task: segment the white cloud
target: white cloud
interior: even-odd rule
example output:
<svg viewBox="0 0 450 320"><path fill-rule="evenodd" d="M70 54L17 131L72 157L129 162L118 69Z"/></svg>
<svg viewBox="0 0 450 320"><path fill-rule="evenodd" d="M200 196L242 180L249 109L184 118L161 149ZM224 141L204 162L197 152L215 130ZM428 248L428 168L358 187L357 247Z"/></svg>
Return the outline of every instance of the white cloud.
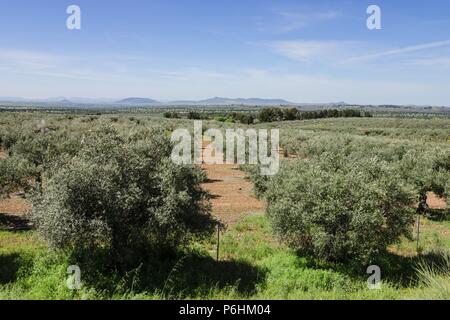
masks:
<svg viewBox="0 0 450 320"><path fill-rule="evenodd" d="M394 49L384 51L372 54L363 55L358 57L349 58L348 62L359 61L364 61L377 59L390 56L395 56L404 54L408 53L412 53L429 49L433 49L443 47L450 46L450 40L444 40L446 41L441 41L426 43Z"/></svg>

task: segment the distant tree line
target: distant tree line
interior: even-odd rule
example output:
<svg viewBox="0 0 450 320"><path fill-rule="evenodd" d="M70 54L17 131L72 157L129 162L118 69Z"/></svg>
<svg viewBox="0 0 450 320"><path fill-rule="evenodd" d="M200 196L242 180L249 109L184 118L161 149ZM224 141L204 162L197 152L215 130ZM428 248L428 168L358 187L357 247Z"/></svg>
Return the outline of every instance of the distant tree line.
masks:
<svg viewBox="0 0 450 320"><path fill-rule="evenodd" d="M209 115L205 113L201 113L196 111L189 111L187 115L188 120L189 119L196 120L207 120L211 119Z"/></svg>
<svg viewBox="0 0 450 320"><path fill-rule="evenodd" d="M180 116L177 112L173 112L167 111L168 112L164 112L163 116L166 118L173 118L177 119L181 117Z"/></svg>
<svg viewBox="0 0 450 320"><path fill-rule="evenodd" d="M260 122L290 121L295 120L305 120L314 119L329 118L352 117L373 117L369 112L359 110L351 109L344 109L340 110L336 109L329 109L325 110L315 111L302 112L295 108L286 109L274 108L265 108L258 113L257 118Z"/></svg>
<svg viewBox="0 0 450 320"><path fill-rule="evenodd" d="M254 123L256 118L255 114L251 113L233 112L228 114L227 114L216 117L215 120L222 122L238 123L247 124L252 124Z"/></svg>
<svg viewBox="0 0 450 320"><path fill-rule="evenodd" d="M372 114L366 111L351 109L331 109L316 111L310 111L304 112L300 111L296 108L265 108L256 113L246 112L234 112L222 114L214 117L212 115L195 111L189 111L187 115L187 119L200 120L209 120L213 119L222 122L234 123L251 124L256 122L263 123L281 121L308 120L313 119L351 117L372 117ZM164 112L164 118L181 118L180 114L173 112Z"/></svg>

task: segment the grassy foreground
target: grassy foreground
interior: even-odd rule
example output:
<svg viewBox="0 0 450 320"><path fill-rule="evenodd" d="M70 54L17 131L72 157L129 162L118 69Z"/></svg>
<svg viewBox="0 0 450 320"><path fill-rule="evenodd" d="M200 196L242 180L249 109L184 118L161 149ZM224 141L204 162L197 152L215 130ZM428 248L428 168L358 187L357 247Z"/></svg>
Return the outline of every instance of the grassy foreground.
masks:
<svg viewBox="0 0 450 320"><path fill-rule="evenodd" d="M295 253L273 239L268 221L265 216L255 215L248 217L225 232L221 238L220 261L215 260L216 238L203 242L198 242L181 252L165 255L164 259L156 256L124 275L120 275L108 268L107 260L99 253L94 253L77 264L81 267L82 289L73 291L67 288L67 266L74 264L74 258L64 253L50 252L34 232L12 232L0 231L0 299L450 299L450 261L447 256L437 253L448 247L449 221L438 222L426 221L423 235L424 251L420 257L408 253L415 243L406 240L392 249L392 253L379 258L383 282L380 290L369 290L366 283L367 271L353 266L333 265L321 263ZM401 256L397 253L407 252Z"/></svg>

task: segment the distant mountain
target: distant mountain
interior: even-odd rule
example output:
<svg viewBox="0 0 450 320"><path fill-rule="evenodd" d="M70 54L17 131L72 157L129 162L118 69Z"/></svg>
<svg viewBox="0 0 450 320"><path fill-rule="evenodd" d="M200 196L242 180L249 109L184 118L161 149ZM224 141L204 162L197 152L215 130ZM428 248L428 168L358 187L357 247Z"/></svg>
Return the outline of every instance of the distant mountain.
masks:
<svg viewBox="0 0 450 320"><path fill-rule="evenodd" d="M35 104L33 103L40 104L73 104L74 102L64 97L54 97L42 99L19 98L9 97L0 97L0 101L15 103L20 103Z"/></svg>
<svg viewBox="0 0 450 320"><path fill-rule="evenodd" d="M19 97L2 96L1 98L0 96L0 101L8 102L23 101L24 101L24 99Z"/></svg>
<svg viewBox="0 0 450 320"><path fill-rule="evenodd" d="M328 105L333 106L345 106L349 105L345 102L341 101L342 102L334 102L328 103Z"/></svg>
<svg viewBox="0 0 450 320"><path fill-rule="evenodd" d="M69 100L75 103L82 104L113 104L116 100L117 99L105 98L91 98L75 97L71 97L66 99Z"/></svg>
<svg viewBox="0 0 450 320"><path fill-rule="evenodd" d="M51 97L44 99L36 99L37 101L48 102L65 102L69 101L70 103L69 99L63 96L58 96L56 97Z"/></svg>
<svg viewBox="0 0 450 320"><path fill-rule="evenodd" d="M294 105L294 103L281 99L241 98L233 98L217 97L201 100L191 100L169 101L161 102L150 98L134 97L129 97L116 101L116 100L97 98L86 98L74 97L68 98L60 96L62 97L52 97L44 99L27 99L11 97L0 97L0 102L23 103L36 104L72 106L76 105L79 106L104 105L127 106L146 106L150 105L154 106L175 105L198 106L211 106L218 105L222 106L231 105L270 106L285 105Z"/></svg>
<svg viewBox="0 0 450 320"><path fill-rule="evenodd" d="M134 97L130 97L114 102L117 104L135 105L154 104L159 104L159 102L155 100L147 98Z"/></svg>
<svg viewBox="0 0 450 320"><path fill-rule="evenodd" d="M195 101L191 100L185 101L173 101L169 104L202 105L291 105L294 103L281 99L272 99L250 98L247 99L243 98L230 98L218 97L214 97L208 99Z"/></svg>

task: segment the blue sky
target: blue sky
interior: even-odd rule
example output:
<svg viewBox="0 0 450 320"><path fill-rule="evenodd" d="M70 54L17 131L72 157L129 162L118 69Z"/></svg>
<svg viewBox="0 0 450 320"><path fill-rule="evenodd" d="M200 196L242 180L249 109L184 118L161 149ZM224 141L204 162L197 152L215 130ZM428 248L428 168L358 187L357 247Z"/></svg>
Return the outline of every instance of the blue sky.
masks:
<svg viewBox="0 0 450 320"><path fill-rule="evenodd" d="M0 96L39 98L58 96L72 97L117 98L136 96L165 100L184 99L201 99L214 96L241 97L283 98L295 102L320 102L343 101L351 103L374 103L450 105L450 2L446 0L421 1L391 0L291 1L271 0L207 0L113 0L42 0L38 1L0 0ZM381 7L382 30L369 30L366 26L367 8L371 3ZM74 3L81 8L81 30L67 30L66 25L66 8Z"/></svg>

